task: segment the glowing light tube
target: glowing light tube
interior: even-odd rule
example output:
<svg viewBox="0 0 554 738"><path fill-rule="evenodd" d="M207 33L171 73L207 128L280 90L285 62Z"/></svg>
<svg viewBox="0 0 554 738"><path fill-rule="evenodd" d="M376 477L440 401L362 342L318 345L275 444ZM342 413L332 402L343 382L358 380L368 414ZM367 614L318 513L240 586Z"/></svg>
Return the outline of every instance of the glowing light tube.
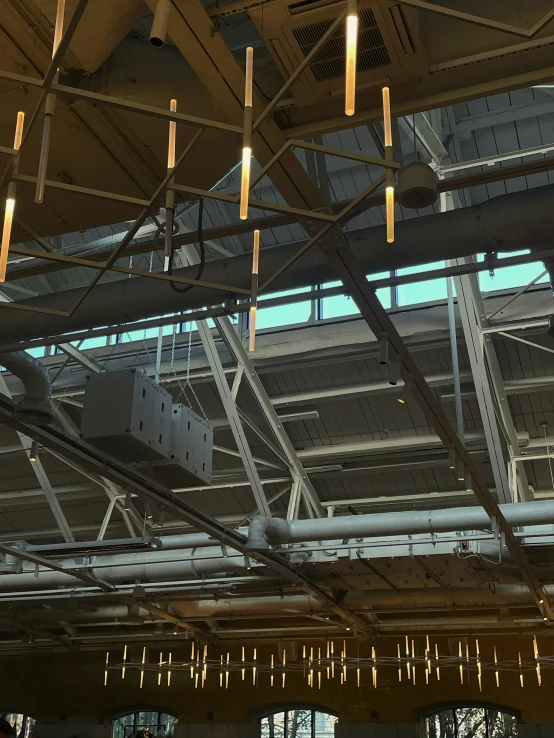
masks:
<svg viewBox="0 0 554 738"><path fill-rule="evenodd" d="M259 259L260 237L260 232L257 228L254 232L253 253L251 289L251 302L249 328L249 352L255 352L256 328L257 296L258 288L258 271Z"/></svg>
<svg viewBox="0 0 554 738"><path fill-rule="evenodd" d="M382 90L383 117L384 121L384 143L385 147L392 146L392 130L391 123L390 100L390 91L388 87L383 87Z"/></svg>
<svg viewBox="0 0 554 738"><path fill-rule="evenodd" d="M386 187L386 213L387 235L387 243L393 243L395 238L394 231L394 187L390 185Z"/></svg>
<svg viewBox="0 0 554 738"><path fill-rule="evenodd" d="M168 152L167 169L173 169L175 165L176 136L176 121L171 120L169 123ZM170 99L170 112L177 112L177 99Z"/></svg>
<svg viewBox="0 0 554 738"><path fill-rule="evenodd" d="M140 673L140 684L139 688L141 689L143 688L144 676L144 667L146 659L146 647L143 647L142 661L141 664L142 667Z"/></svg>
<svg viewBox="0 0 554 738"><path fill-rule="evenodd" d="M12 227L15 205L16 187L15 182L11 181L8 185L7 197L5 205L3 229L0 251L0 283L5 282Z"/></svg>
<svg viewBox="0 0 554 738"><path fill-rule="evenodd" d="M63 33L63 29L65 9L65 0L58 0L57 5L57 9L55 22L54 37L52 54L52 58L53 58L62 39Z"/></svg>
<svg viewBox="0 0 554 738"><path fill-rule="evenodd" d="M346 63L345 86L345 114L349 116L353 115L355 111L355 98L356 76L357 54L358 24L358 19L357 4L356 0L347 0L346 35Z"/></svg>
<svg viewBox="0 0 554 738"><path fill-rule="evenodd" d="M126 678L125 677L126 666L127 656L127 645L125 645L124 648L123 658L122 675L122 679Z"/></svg>
<svg viewBox="0 0 554 738"><path fill-rule="evenodd" d="M107 686L108 676L109 653L110 652L106 652L105 668L104 677L104 686Z"/></svg>
<svg viewBox="0 0 554 738"><path fill-rule="evenodd" d="M247 47L246 52L245 87L244 117L243 124L243 140L240 201L240 220L246 220L248 216L248 201L250 185L250 171L252 151L251 144L252 122L252 90L253 68L253 47Z"/></svg>
<svg viewBox="0 0 554 738"><path fill-rule="evenodd" d="M15 150L19 150L22 141L25 113L20 110L17 114L16 126L14 138L14 143L13 147Z"/></svg>

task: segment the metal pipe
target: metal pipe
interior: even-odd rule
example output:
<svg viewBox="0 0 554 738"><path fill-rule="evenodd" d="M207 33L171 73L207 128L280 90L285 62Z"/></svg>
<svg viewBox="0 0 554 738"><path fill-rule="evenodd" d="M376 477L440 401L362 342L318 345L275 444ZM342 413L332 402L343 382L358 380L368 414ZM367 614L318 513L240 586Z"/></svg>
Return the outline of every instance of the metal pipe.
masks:
<svg viewBox="0 0 554 738"><path fill-rule="evenodd" d="M149 40L150 44L155 47L160 47L164 46L167 33L167 30L172 3L168 0L158 0L151 29Z"/></svg>
<svg viewBox="0 0 554 738"><path fill-rule="evenodd" d="M554 228L554 212L550 206L554 195L554 184L501 196L474 206L396 223L395 248L387 247L384 227L380 226L347 233L352 249L365 271L388 271L438 260L459 258L490 249L491 244L502 243L502 250L508 252L528 246L535 250L551 248L551 234ZM162 280L137 278L97 286L78 310L63 320L63 330L68 332L99 326L138 320L149 317L212 305L227 298L212 289L197 287L184 295L173 293ZM9 321L3 321L0 327L0 345L54 334L60 330L60 319L56 316L12 309ZM280 290L302 287L333 280L336 276L319 250L309 250L275 281L274 288ZM204 281L231 284L249 290L251 277L251 256L246 254L230 259L215 260L206 263ZM75 304L84 291L80 288L22 301L26 305L65 310ZM271 274L296 253L299 243L263 249L263 270ZM177 276L194 278L196 265L174 271Z"/></svg>
<svg viewBox="0 0 554 738"><path fill-rule="evenodd" d="M221 556L221 547L206 550L205 555L190 559L189 551L185 560L159 561L165 557L164 552L152 551L142 553L117 555L103 558L101 576L103 580L115 584L129 581L152 582L174 578L184 579L189 578L197 579L210 575L226 573L244 573L246 569L243 555L232 554L227 557ZM32 590L75 585L75 578L68 574L55 571L41 571L37 578L34 570L15 575L7 575L2 581L3 591L14 590ZM250 566L253 568L258 566L257 562L251 561Z"/></svg>
<svg viewBox="0 0 554 738"><path fill-rule="evenodd" d="M51 423L54 417L54 409L52 403L52 387L47 370L41 363L24 351L16 351L11 353L0 354L0 364L20 379L24 387L24 396L15 407L15 416L22 421L34 425L45 425Z"/></svg>
<svg viewBox="0 0 554 738"><path fill-rule="evenodd" d="M403 534L434 533L485 529L490 530L493 525L490 518L481 506L438 510L398 512L366 515L346 516L308 520L284 521L280 519L256 517L249 526L248 548L259 551L268 550L270 545L295 542L317 541ZM501 505L500 509L509 524L513 526L554 523L554 502L550 501L527 503L516 503Z"/></svg>

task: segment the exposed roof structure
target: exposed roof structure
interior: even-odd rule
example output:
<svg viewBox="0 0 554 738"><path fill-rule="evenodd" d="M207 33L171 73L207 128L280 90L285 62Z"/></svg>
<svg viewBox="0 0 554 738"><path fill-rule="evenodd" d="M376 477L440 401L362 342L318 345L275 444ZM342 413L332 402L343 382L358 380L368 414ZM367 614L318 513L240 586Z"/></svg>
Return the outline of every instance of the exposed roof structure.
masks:
<svg viewBox="0 0 554 738"><path fill-rule="evenodd" d="M27 0L0 7L0 77L3 180L17 184L17 207L6 280L1 286L0 349L25 349L38 359L52 383L55 421L48 427L26 425L10 403L24 393L16 371L0 374L0 584L0 640L7 652L26 649L25 632L44 648L91 647L162 637L165 630L213 640L294 638L353 630L355 634L401 632L403 628L535 630L553 621L552 526L554 522L554 346L547 328L552 311L554 123L553 72L546 64L553 23L535 6L521 28L517 2L507 3L501 25L491 1L478 17L413 0L361 3L362 37L356 114L343 116L343 68L324 43L315 57L305 59L340 13L334 3L232 2L210 6L173 0L166 45L155 49L148 42L156 1L105 2L80 0L69 10L59 54L50 59L57 3ZM163 487L146 467L130 467L79 438L88 375L140 368L215 430L212 484ZM392 93L394 171L418 160L436 173L439 195L433 205L415 210L396 204L396 240L387 244L383 181L384 145L380 91L388 83ZM255 46L253 162L249 220L238 220L245 46ZM262 231L256 352L247 352L253 230ZM171 280L164 259L167 191L175 198ZM24 109L28 126L20 152L8 147L17 110ZM175 176L166 169L168 121L178 120ZM48 165L43 204L35 202L39 160ZM324 518L336 519L341 535L325 534ZM49 155L44 159L44 122L52 126ZM483 512L487 524L471 528L471 515ZM169 113L169 98L178 99L178 113ZM471 22L472 34L455 32ZM33 44L23 34L33 26Z"/></svg>

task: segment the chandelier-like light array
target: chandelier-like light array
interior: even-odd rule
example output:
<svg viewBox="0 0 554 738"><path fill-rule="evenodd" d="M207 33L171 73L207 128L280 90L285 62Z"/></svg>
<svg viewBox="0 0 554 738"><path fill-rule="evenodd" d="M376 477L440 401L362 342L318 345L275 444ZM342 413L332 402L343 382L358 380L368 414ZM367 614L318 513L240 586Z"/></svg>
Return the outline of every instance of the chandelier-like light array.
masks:
<svg viewBox="0 0 554 738"><path fill-rule="evenodd" d="M222 688L228 689L232 678L257 686L261 679L266 679L271 687L278 685L285 689L287 673L300 676L307 680L308 687L321 689L324 679L331 681L338 677L341 685L354 682L357 687L367 686L378 687L378 670L395 671L399 683L403 682L405 670L407 682L416 685L422 677L426 685L441 680L441 668L451 668L458 672L461 685L469 683L475 674L481 692L485 673L494 673L494 683L500 688L500 672L517 674L522 688L526 685L525 673L534 672L533 684L540 687L542 683L542 668L554 668L554 656L541 656L535 635L532 641L532 659L523 657L519 650L516 658L498 661L495 645L489 661L483 658L478 639L475 639L473 655L468 643L459 642L457 655L440 655L437 642L432 645L427 635L422 653L415 639L405 636L404 641L397 643L396 656L378 655L376 647L371 646L370 655L362 657L358 654L354 656L347 653L347 642L343 639L340 655L335 656L335 641L327 640L324 646L302 646L302 660L287 660L287 647L280 650L279 655L271 654L267 664L260 660L257 646L253 647L250 659L245 646L240 646L240 656L232 659L230 651L212 659L208 657L208 645L197 645L193 641L189 660L181 662L174 661L173 653L160 651L158 661L150 664L147 659L147 648L143 646L141 662L128 662L126 645L121 663L110 662L110 652L106 653L104 668L104 686L108 685L109 671L121 672L121 678L125 679L127 670L131 669L139 672L139 688L143 689L146 673L152 673L159 687L166 681L170 687L172 672L186 672L195 688L204 688L210 676ZM362 678L365 673L369 679Z"/></svg>

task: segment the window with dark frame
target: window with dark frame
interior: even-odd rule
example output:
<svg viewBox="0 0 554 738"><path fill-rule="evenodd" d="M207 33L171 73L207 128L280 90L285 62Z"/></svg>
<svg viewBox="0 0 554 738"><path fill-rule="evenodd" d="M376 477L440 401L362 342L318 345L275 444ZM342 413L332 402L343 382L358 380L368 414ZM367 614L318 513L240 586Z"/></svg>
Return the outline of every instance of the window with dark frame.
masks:
<svg viewBox="0 0 554 738"><path fill-rule="evenodd" d="M427 738L518 738L517 720L515 716L494 708L472 707L460 707L440 711L426 717L425 721L426 733Z"/></svg>

